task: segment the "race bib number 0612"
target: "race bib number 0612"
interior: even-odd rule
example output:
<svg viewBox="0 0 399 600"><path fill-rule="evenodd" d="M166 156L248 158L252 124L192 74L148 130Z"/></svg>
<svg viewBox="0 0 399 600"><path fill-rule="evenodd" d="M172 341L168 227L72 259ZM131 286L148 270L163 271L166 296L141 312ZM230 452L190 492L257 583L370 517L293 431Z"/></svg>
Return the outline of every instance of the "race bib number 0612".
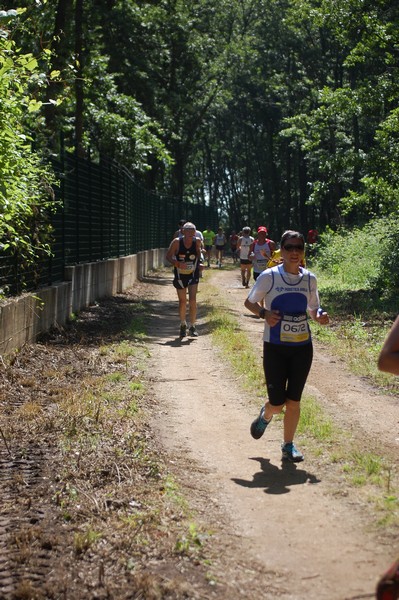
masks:
<svg viewBox="0 0 399 600"><path fill-rule="evenodd" d="M304 342L308 340L310 336L309 329L307 323L306 314L298 318L289 316L284 316L281 322L280 334L280 338L281 342L299 343Z"/></svg>

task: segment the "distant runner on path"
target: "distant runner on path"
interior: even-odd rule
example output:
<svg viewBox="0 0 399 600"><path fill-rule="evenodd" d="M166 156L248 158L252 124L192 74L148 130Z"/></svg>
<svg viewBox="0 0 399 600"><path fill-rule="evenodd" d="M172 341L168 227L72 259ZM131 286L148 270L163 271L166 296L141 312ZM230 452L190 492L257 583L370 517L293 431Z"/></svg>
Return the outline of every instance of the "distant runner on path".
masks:
<svg viewBox="0 0 399 600"><path fill-rule="evenodd" d="M214 242L216 250L216 261L219 268L221 268L224 254L225 247L227 240L222 228L218 228L217 234L216 235L214 239Z"/></svg>
<svg viewBox="0 0 399 600"><path fill-rule="evenodd" d="M178 223L179 228L173 235L173 236L172 240L179 237L183 237L183 227L186 222L186 220L184 219L180 219Z"/></svg>
<svg viewBox="0 0 399 600"><path fill-rule="evenodd" d="M240 259L242 285L247 288L249 287L250 276L251 276L252 261L249 257L250 248L252 243L254 242L254 238L250 235L251 231L250 227L247 226L242 229L242 236L239 237L237 245L237 252L239 253Z"/></svg>
<svg viewBox="0 0 399 600"><path fill-rule="evenodd" d="M250 246L249 256L253 263L253 277L255 281L263 270L267 269L267 265L276 249L276 243L272 240L267 238L268 229L264 226L259 226L257 232L257 238Z"/></svg>
<svg viewBox="0 0 399 600"><path fill-rule="evenodd" d="M236 233L234 229L229 237L230 250L233 259L233 263L236 263L238 259L237 252L237 246L239 235Z"/></svg>
<svg viewBox="0 0 399 600"><path fill-rule="evenodd" d="M285 407L284 424L284 441L282 445L282 458L295 462L303 461L305 456L294 446L294 438L300 415L300 402L302 394L313 359L313 349L307 315L320 324L327 324L329 320L328 314L320 308L316 277L311 272L300 266L304 255L305 243L303 234L288 229L281 238L281 248L282 264L264 271L258 277L244 304L252 313L265 320L263 354L263 363L268 396L268 400L261 410L259 417L251 424L251 434L256 440L261 437L275 414L281 413ZM264 300L265 308L260 304Z"/></svg>
<svg viewBox="0 0 399 600"><path fill-rule="evenodd" d="M202 243L200 239L196 237L196 228L194 224L190 222L186 222L182 227L183 237L174 239L171 243L167 252L166 258L174 267L174 275L173 284L177 291L179 303L180 329L180 338L186 337L187 331L186 312L187 308L187 289L189 300L189 334L194 337L199 336L196 329L197 305L196 300L201 264L201 249Z"/></svg>
<svg viewBox="0 0 399 600"><path fill-rule="evenodd" d="M210 267L211 256L213 243L214 243L215 233L210 227L211 226L207 225L205 230L202 232L205 251L206 252L207 266Z"/></svg>

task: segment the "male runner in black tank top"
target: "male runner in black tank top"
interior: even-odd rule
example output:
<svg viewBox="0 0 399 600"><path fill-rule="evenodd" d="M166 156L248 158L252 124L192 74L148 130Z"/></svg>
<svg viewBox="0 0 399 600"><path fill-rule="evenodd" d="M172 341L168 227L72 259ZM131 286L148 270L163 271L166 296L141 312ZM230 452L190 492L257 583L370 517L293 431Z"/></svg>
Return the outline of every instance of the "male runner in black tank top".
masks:
<svg viewBox="0 0 399 600"><path fill-rule="evenodd" d="M201 254L201 240L195 237L196 229L194 223L186 222L182 229L183 239L175 238L171 243L166 255L166 259L174 266L174 275L173 284L177 291L179 302L180 330L180 338L184 337L187 331L186 312L186 296L188 290L189 304L189 321L190 319L189 334L197 338L198 334L195 325L196 320L197 308L196 298L199 278Z"/></svg>

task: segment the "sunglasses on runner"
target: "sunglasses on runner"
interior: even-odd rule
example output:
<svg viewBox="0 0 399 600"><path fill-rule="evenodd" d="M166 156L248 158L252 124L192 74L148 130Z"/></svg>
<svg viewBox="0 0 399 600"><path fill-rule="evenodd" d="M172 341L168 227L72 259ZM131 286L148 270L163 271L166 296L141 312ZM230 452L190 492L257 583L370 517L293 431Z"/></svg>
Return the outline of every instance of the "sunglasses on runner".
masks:
<svg viewBox="0 0 399 600"><path fill-rule="evenodd" d="M289 251L302 251L304 250L304 246L301 245L287 244L283 246L283 249Z"/></svg>

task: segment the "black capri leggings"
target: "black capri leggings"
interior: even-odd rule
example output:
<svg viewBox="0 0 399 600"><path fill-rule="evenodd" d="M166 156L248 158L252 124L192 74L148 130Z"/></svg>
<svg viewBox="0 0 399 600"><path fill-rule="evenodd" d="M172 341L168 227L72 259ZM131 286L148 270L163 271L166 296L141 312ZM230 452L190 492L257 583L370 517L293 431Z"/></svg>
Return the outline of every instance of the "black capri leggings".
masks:
<svg viewBox="0 0 399 600"><path fill-rule="evenodd" d="M311 367L313 356L313 346L311 342L303 345L293 346L280 345L264 342L263 364L269 401L272 405L277 406L283 405L288 398L295 401L300 401L303 390Z"/></svg>

